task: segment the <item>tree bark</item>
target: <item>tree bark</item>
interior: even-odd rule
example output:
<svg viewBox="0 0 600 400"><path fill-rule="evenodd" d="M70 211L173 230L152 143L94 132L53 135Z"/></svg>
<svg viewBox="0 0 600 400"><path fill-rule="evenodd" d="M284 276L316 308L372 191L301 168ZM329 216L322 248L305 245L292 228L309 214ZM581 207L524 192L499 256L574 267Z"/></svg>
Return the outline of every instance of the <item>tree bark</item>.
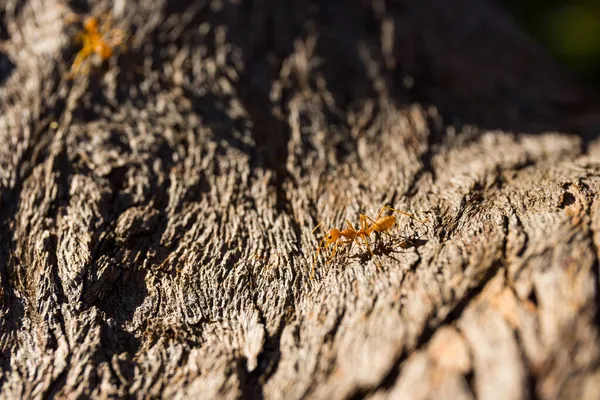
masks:
<svg viewBox="0 0 600 400"><path fill-rule="evenodd" d="M596 399L600 393L599 295L600 188L600 102L527 38L496 2L480 0L370 1L263 0L195 2L120 1L71 10L59 0L8 1L0 7L0 307L0 398L130 397L135 398L307 398ZM73 80L65 79L79 47L65 18L69 11L108 18L127 34L127 47ZM328 228L346 228L346 218L357 227L360 213L375 217L384 204L430 219L423 224L401 215L391 236L372 234L373 257L363 245L343 246L329 264L330 248L323 250L311 280L313 260L322 232L311 232L320 220Z"/></svg>

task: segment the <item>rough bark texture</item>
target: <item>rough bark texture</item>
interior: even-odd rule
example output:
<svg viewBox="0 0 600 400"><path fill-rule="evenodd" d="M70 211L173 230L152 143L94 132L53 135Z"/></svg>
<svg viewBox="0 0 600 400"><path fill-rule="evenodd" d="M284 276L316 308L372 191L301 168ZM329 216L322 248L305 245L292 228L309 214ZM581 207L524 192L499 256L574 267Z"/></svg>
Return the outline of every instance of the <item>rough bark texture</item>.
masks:
<svg viewBox="0 0 600 400"><path fill-rule="evenodd" d="M103 68L71 82L64 78L78 49L72 29L63 22L70 6L57 0L1 1L0 5L0 294L0 396L4 398L149 397L182 398L310 398L597 399L600 392L599 292L600 188L599 102L523 35L496 2L479 0L374 1L238 0L202 2L156 1L101 3L73 10L98 16L111 7L115 23L130 34L129 49L113 56ZM329 264L320 259L314 279L308 279L318 238L310 232L320 220L341 228L347 218L357 224L359 212L374 215L386 203L431 219L423 225L401 216L394 234L404 240L374 239L375 258L358 245Z"/></svg>

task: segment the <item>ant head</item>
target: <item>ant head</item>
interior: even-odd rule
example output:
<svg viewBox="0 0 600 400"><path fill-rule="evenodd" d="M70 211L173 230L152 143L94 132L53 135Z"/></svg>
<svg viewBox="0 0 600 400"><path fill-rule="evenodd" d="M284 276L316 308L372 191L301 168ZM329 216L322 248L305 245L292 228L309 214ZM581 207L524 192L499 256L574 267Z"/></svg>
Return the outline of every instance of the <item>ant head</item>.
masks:
<svg viewBox="0 0 600 400"><path fill-rule="evenodd" d="M341 234L340 230L336 228L333 228L327 232L326 237L325 235L326 246L335 242L340 238Z"/></svg>
<svg viewBox="0 0 600 400"><path fill-rule="evenodd" d="M83 25L84 25L85 30L89 31L87 32L94 31L97 29L97 22L96 18L92 17L87 17L89 18L86 18Z"/></svg>

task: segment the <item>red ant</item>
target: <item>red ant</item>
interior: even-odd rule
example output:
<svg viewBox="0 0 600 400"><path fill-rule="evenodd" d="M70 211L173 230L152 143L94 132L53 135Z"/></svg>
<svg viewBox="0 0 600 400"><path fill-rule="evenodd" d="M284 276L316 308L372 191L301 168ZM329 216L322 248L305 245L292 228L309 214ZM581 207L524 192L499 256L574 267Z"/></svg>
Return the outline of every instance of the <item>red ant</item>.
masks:
<svg viewBox="0 0 600 400"><path fill-rule="evenodd" d="M387 232L393 228L397 221L396 216L392 215L382 216L384 211L388 210L405 215L419 222L424 223L430 219L419 220L412 214L395 209L389 206L384 206L380 211L375 219L363 214L359 215L361 226L360 230L356 230L350 221L346 220L348 228L341 230L336 228L330 229L320 242L315 254L313 265L311 270L310 279L313 279L318 254L321 248L334 244L333 252L326 264L331 262L337 251L339 244L350 246L361 238L373 258L374 254L369 243L370 234L374 232L389 234ZM312 230L313 234L323 223L323 220ZM369 220L373 223L370 226L367 220ZM342 238L346 239L345 242Z"/></svg>
<svg viewBox="0 0 600 400"><path fill-rule="evenodd" d="M86 73L89 69L89 64L83 65L88 58L97 57L96 62L103 62L110 58L113 54L113 48L120 45L123 46L125 36L125 32L119 29L110 29L110 15L106 15L103 23L99 25L98 18L90 16L85 18L83 22L83 30L77 34L76 40L82 43L82 48L78 53L72 65L71 70L68 75L69 80L73 78L79 73ZM68 22L80 21L82 17L76 14L71 14L66 17Z"/></svg>
<svg viewBox="0 0 600 400"><path fill-rule="evenodd" d="M321 241L315 253L314 261L311 270L310 279L312 279L314 275L316 263L319 251L323 247L327 247L332 244L334 244L333 252L327 263L331 262L337 251L339 244L351 244L360 237L362 237L368 249L372 253L367 238L366 232L363 228L358 232L347 219L348 228L346 229L340 230L336 228L329 229ZM313 233L323 224L323 220L312 231ZM343 238L347 239L346 241L340 240Z"/></svg>

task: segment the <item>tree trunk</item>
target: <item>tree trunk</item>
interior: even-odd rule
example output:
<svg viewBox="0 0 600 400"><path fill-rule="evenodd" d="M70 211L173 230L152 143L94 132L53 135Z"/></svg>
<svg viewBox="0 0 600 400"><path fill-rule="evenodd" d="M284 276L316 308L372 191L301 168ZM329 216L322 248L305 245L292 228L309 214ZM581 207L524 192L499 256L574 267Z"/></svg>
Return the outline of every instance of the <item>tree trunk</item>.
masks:
<svg viewBox="0 0 600 400"><path fill-rule="evenodd" d="M70 9L58 0L10 0L0 7L0 145L0 393L3 398L131 397L136 398L370 398L597 399L600 394L599 290L600 184L600 103L524 36L496 2L480 0L370 1L238 0L203 2L155 1L96 3L89 9ZM116 48L109 59L70 80L65 78L80 47L75 40L76 26L65 21L68 11L108 18L127 34L127 49ZM321 251L311 280L311 267L323 231L310 232L322 220L326 228L358 227L360 213L374 218L385 204L429 220L423 224L397 213L397 226L386 234L370 234L373 256L362 242L341 245L331 259L332 245Z"/></svg>

